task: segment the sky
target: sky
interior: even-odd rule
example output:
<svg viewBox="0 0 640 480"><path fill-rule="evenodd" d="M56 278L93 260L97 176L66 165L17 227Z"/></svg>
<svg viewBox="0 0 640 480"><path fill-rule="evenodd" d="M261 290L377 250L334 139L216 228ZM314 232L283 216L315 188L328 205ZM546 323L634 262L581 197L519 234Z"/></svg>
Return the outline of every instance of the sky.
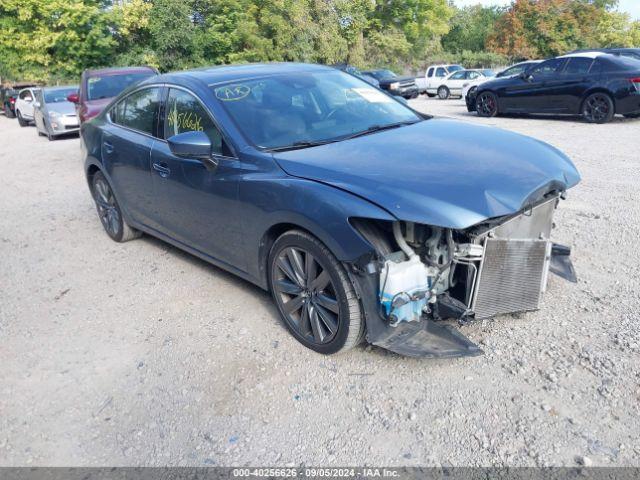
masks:
<svg viewBox="0 0 640 480"><path fill-rule="evenodd" d="M618 9L629 13L633 19L640 20L640 0L619 0L619 5ZM491 5L509 5L512 0L454 0L454 3L459 6L474 5L479 3L486 6Z"/></svg>

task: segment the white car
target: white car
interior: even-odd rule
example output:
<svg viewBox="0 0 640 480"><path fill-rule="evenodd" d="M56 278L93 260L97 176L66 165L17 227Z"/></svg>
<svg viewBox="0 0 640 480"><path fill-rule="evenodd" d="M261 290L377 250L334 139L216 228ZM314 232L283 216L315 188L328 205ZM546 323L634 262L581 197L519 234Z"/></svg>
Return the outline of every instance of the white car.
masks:
<svg viewBox="0 0 640 480"><path fill-rule="evenodd" d="M484 80L491 78L495 75L493 71L485 69L471 69L467 70L463 70L452 73L440 81L436 91L439 98L445 100L452 96L463 97L463 88L467 83L481 79Z"/></svg>
<svg viewBox="0 0 640 480"><path fill-rule="evenodd" d="M36 93L40 88L25 88L20 91L15 103L15 113L19 123L23 127L28 125L34 121L34 104L36 97Z"/></svg>
<svg viewBox="0 0 640 480"><path fill-rule="evenodd" d="M424 76L417 77L415 81L420 93L425 93L430 97L435 97L439 86L442 79L454 72L464 70L463 66L457 65L431 65L426 70Z"/></svg>

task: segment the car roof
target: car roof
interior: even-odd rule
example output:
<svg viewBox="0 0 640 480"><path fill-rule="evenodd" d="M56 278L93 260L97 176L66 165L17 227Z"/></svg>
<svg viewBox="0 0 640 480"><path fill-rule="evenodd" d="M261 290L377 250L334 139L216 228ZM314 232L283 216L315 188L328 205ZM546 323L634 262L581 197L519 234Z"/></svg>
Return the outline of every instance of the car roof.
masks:
<svg viewBox="0 0 640 480"><path fill-rule="evenodd" d="M209 85L221 83L254 79L263 77L290 73L309 72L334 72L337 70L331 67L313 64L281 62L283 63L258 63L209 67L179 72L168 73L146 80L144 83L163 81L175 81L187 78L187 79L198 80Z"/></svg>
<svg viewBox="0 0 640 480"><path fill-rule="evenodd" d="M136 73L151 72L155 74L157 72L154 68L147 66L134 66L132 67L114 67L95 69L88 69L84 71L84 75L90 75L94 76L99 75L112 75L119 74Z"/></svg>
<svg viewBox="0 0 640 480"><path fill-rule="evenodd" d="M589 58L594 59L599 57L608 55L607 53L600 51L585 51L583 52L577 52L564 55L557 57L558 58L569 58L576 57Z"/></svg>
<svg viewBox="0 0 640 480"><path fill-rule="evenodd" d="M53 86L43 87L42 90L48 92L58 90L74 88L78 89L78 85L62 85L60 86Z"/></svg>

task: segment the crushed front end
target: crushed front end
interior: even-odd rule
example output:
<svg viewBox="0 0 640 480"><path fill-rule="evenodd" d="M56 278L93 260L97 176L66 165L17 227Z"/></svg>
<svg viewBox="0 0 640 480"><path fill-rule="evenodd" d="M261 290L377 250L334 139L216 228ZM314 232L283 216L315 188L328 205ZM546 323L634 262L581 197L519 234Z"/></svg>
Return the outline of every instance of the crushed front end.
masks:
<svg viewBox="0 0 640 480"><path fill-rule="evenodd" d="M384 223L355 219L353 225L375 247L375 253L352 264L351 274L364 307L367 324L367 338L369 342L403 355L421 357L452 357L481 354L481 350L449 323L440 321L452 319L462 323L476 319L484 319L503 314L531 311L539 308L550 271L575 282L575 273L569 259L570 249L552 243L553 216L560 199L560 194L552 194L512 216L488 220L465 230L456 230L407 222Z"/></svg>

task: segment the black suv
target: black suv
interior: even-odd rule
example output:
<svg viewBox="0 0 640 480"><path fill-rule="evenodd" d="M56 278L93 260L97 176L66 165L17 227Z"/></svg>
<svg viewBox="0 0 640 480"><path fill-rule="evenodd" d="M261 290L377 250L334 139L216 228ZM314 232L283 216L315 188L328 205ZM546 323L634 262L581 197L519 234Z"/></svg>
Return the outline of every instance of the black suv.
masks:
<svg viewBox="0 0 640 480"><path fill-rule="evenodd" d="M518 76L492 80L477 86L476 109L479 116L491 117L504 113L522 113L582 115L589 123L608 123L617 113L631 118L640 117L640 61L629 57L591 51L552 58L530 68Z"/></svg>
<svg viewBox="0 0 640 480"><path fill-rule="evenodd" d="M415 77L399 77L392 71L384 69L380 69L378 70L364 71L363 74L375 78L379 83L379 87L393 95L402 97L406 99L411 99L419 97L419 90L415 82Z"/></svg>

